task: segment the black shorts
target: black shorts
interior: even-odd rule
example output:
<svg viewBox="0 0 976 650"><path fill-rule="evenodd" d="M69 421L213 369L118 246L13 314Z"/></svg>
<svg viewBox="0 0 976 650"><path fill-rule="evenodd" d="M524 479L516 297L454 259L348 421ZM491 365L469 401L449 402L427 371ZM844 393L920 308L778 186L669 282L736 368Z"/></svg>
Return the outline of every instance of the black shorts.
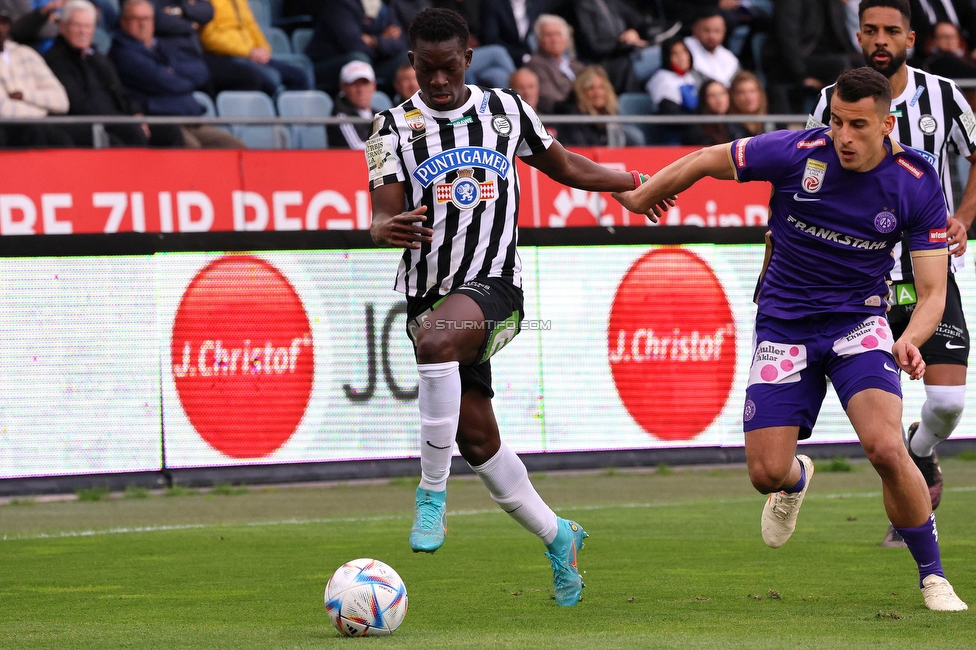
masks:
<svg viewBox="0 0 976 650"><path fill-rule="evenodd" d="M512 340L519 333L524 315L523 291L509 280L490 276L466 282L450 293L460 293L473 299L481 309L485 317L484 337L475 364L460 366L462 394L472 388L477 388L489 397L494 397L491 381L490 358ZM432 293L422 297L407 297L407 334L416 346L414 333L422 324L424 316L448 296Z"/></svg>
<svg viewBox="0 0 976 650"><path fill-rule="evenodd" d="M963 311L960 293L953 274L949 272L947 281L946 304L942 319L931 338L919 348L926 365L942 364L967 366L970 347L970 338ZM916 305L914 285L901 283L892 283L893 302L905 303L893 305L888 315L893 334L896 339L903 334Z"/></svg>

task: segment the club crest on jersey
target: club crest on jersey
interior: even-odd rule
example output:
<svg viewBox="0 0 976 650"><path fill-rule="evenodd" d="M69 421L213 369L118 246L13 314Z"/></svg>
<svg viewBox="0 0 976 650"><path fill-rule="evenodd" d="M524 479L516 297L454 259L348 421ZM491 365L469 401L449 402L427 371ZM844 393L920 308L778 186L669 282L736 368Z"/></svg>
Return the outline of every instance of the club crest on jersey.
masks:
<svg viewBox="0 0 976 650"><path fill-rule="evenodd" d="M897 224L897 220L894 214L887 210L883 210L876 215L874 221L874 225L879 232L886 234L892 232L895 228Z"/></svg>
<svg viewBox="0 0 976 650"><path fill-rule="evenodd" d="M440 204L450 202L460 209L465 210L471 209L483 201L490 201L495 199L495 181L480 182L473 177L473 169L460 169L457 177L452 183L436 184L435 189L436 202Z"/></svg>
<svg viewBox="0 0 976 650"><path fill-rule="evenodd" d="M934 117L926 113L919 118L918 126L922 133L926 135L932 135L937 131L938 125Z"/></svg>
<svg viewBox="0 0 976 650"><path fill-rule="evenodd" d="M508 118L504 115L494 115L491 120L492 129L500 136L507 137L512 133L512 125Z"/></svg>
<svg viewBox="0 0 976 650"><path fill-rule="evenodd" d="M808 159L801 182L801 186L804 192L810 194L817 193L822 187L827 167L827 163L812 159Z"/></svg>
<svg viewBox="0 0 976 650"><path fill-rule="evenodd" d="M426 130L426 122L419 108L411 111L404 113L404 119L407 125L412 131L421 132Z"/></svg>

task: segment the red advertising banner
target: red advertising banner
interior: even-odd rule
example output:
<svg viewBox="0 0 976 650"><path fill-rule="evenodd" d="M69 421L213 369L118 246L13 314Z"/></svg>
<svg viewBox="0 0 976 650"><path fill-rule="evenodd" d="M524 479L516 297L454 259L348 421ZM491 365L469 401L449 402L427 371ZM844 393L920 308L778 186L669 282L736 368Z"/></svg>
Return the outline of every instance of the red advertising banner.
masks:
<svg viewBox="0 0 976 650"><path fill-rule="evenodd" d="M55 150L0 153L0 235L18 235L147 232L273 231L367 229L371 220L365 161L360 151L187 151L134 149L130 150ZM570 189L519 161L518 168L522 184L520 227L620 226L648 224L644 216L631 214L605 194ZM741 184L705 179L679 197L678 202L662 221L662 225L750 226L766 224L769 187L766 183ZM653 173L693 149L676 147L591 149L577 151L596 161L618 169Z"/></svg>

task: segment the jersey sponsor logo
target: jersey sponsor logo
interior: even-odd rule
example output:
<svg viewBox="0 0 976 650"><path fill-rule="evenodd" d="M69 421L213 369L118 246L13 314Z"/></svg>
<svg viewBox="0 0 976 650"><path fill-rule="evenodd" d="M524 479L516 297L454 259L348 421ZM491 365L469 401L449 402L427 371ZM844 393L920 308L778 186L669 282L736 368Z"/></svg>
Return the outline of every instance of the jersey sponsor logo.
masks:
<svg viewBox="0 0 976 650"><path fill-rule="evenodd" d="M954 344L950 342L946 342L945 347L949 350L963 349L967 346L963 345L960 345Z"/></svg>
<svg viewBox="0 0 976 650"><path fill-rule="evenodd" d="M512 131L512 125L508 118L504 115L494 115L491 120L492 129L501 137L507 137L511 135Z"/></svg>
<svg viewBox="0 0 976 650"><path fill-rule="evenodd" d="M937 161L936 157L931 153L927 151L913 147L911 149L917 153L931 165L934 167Z"/></svg>
<svg viewBox="0 0 976 650"><path fill-rule="evenodd" d="M924 135L932 135L938 130L938 124L934 117L928 114L920 116L918 123L918 127Z"/></svg>
<svg viewBox="0 0 976 650"><path fill-rule="evenodd" d="M877 250L886 248L889 244L885 241L872 241L851 236L828 228L811 225L798 220L791 215L787 215L787 220L798 230L806 234L837 244L854 248L868 250Z"/></svg>
<svg viewBox="0 0 976 650"><path fill-rule="evenodd" d="M796 383L801 381L801 371L808 366L806 346L801 345L763 341L757 344L750 370L748 386L759 384L781 384Z"/></svg>
<svg viewBox="0 0 976 650"><path fill-rule="evenodd" d="M929 243L947 243L947 228L942 228L940 229L936 229L930 230L929 235Z"/></svg>
<svg viewBox="0 0 976 650"><path fill-rule="evenodd" d="M821 128L827 126L812 115L809 115L805 127L806 129Z"/></svg>
<svg viewBox="0 0 976 650"><path fill-rule="evenodd" d="M802 189L807 193L812 194L818 192L822 187L828 163L808 158L801 182Z"/></svg>
<svg viewBox="0 0 976 650"><path fill-rule="evenodd" d="M898 370L897 369L892 367L886 362L883 364L883 368L887 371L897 374L898 374Z"/></svg>
<svg viewBox="0 0 976 650"><path fill-rule="evenodd" d="M741 139L737 141L735 149L735 163L738 168L744 168L746 165L746 154L745 154L748 138L744 139Z"/></svg>
<svg viewBox="0 0 976 650"><path fill-rule="evenodd" d="M711 425L725 407L735 374L736 358L736 331L729 301L721 283L708 263L691 250L673 248L661 248L647 252L636 260L621 280L614 295L607 326L607 356L614 384L622 403L637 425L656 439L694 440ZM691 377L691 382L675 382L674 376Z"/></svg>
<svg viewBox="0 0 976 650"><path fill-rule="evenodd" d="M408 127L413 131L417 132L426 130L426 123L423 115L419 109L415 109L404 114L404 119Z"/></svg>
<svg viewBox="0 0 976 650"><path fill-rule="evenodd" d="M461 126L471 124L473 121L473 117L469 115L466 115L459 118L452 120L447 124L450 126Z"/></svg>
<svg viewBox="0 0 976 650"><path fill-rule="evenodd" d="M925 86L919 86L913 96L909 103L909 107L914 107L918 100L921 96L925 89Z"/></svg>
<svg viewBox="0 0 976 650"><path fill-rule="evenodd" d="M873 316L866 319L844 336L836 340L833 344L832 349L838 356L847 357L875 350L882 350L890 353L894 340L889 324L885 318L878 316Z"/></svg>
<svg viewBox="0 0 976 650"><path fill-rule="evenodd" d="M813 202L820 201L820 198L808 197L804 196L799 193L794 193L793 198L795 201L802 202Z"/></svg>
<svg viewBox="0 0 976 650"><path fill-rule="evenodd" d="M503 155L493 150L481 147L462 147L442 152L433 156L415 169L411 175L424 187L429 187L434 181L452 171L464 168L476 167L492 171L502 178L506 177L511 166L511 162Z"/></svg>
<svg viewBox="0 0 976 650"><path fill-rule="evenodd" d="M820 147L826 145L826 139L822 137L814 140L804 140L798 141L796 145L798 149L810 149Z"/></svg>
<svg viewBox="0 0 976 650"><path fill-rule="evenodd" d="M976 118L972 110L968 110L960 116L960 121L969 139L972 140L976 131Z"/></svg>
<svg viewBox="0 0 976 650"><path fill-rule="evenodd" d="M489 101L489 97L488 93L484 93L483 98L478 111L481 114L485 113L488 106Z"/></svg>
<svg viewBox="0 0 976 650"><path fill-rule="evenodd" d="M393 153L393 145L394 135L374 135L367 140L365 146L365 153L368 169L368 177L370 181L378 181L388 174L396 173L396 163Z"/></svg>
<svg viewBox="0 0 976 650"><path fill-rule="evenodd" d="M921 178L923 176L923 172L920 169L909 162L902 157L898 157L896 162L910 173L917 178Z"/></svg>
<svg viewBox="0 0 976 650"><path fill-rule="evenodd" d="M884 210L875 215L874 224L877 230L882 233L885 234L892 232L895 228L897 224L897 220L895 216L891 211Z"/></svg>
<svg viewBox="0 0 976 650"><path fill-rule="evenodd" d="M495 199L495 181L489 181L482 183L473 178L473 169L463 169L458 172L458 176L451 184L436 184L435 189L435 197L438 204L450 202L460 209L465 210L471 209L483 201L490 201Z"/></svg>

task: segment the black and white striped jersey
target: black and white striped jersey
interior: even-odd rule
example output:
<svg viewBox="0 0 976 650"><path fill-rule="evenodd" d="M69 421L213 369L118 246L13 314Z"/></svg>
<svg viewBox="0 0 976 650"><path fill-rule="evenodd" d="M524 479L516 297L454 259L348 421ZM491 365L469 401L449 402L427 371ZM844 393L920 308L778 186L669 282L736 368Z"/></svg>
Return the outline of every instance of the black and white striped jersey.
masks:
<svg viewBox="0 0 976 650"><path fill-rule="evenodd" d="M521 287L521 263L516 250L520 191L514 156L529 156L543 152L554 142L535 113L514 91L468 86L472 95L464 105L454 110L443 112L430 109L417 94L396 107L377 114L366 148L370 190L389 183L405 183L405 210L427 205L425 226L433 228L433 242L416 249L405 249L398 270L395 289L409 296L423 296L433 291L443 296L465 282L481 277L503 277Z"/></svg>
<svg viewBox="0 0 976 650"><path fill-rule="evenodd" d="M976 117L958 86L948 79L908 66L908 81L903 93L892 99L891 113L896 119L890 138L917 151L936 169L942 183L943 192L949 211L954 211L955 207L949 170L950 146L954 152L966 157L976 153ZM822 90L817 104L808 120L807 128L830 124L829 105L834 89L832 84ZM894 248L895 264L890 274L892 281L912 281L909 253L899 245ZM950 266L954 272L964 265L963 257L950 257Z"/></svg>

